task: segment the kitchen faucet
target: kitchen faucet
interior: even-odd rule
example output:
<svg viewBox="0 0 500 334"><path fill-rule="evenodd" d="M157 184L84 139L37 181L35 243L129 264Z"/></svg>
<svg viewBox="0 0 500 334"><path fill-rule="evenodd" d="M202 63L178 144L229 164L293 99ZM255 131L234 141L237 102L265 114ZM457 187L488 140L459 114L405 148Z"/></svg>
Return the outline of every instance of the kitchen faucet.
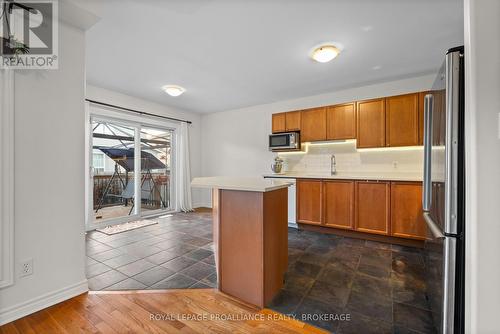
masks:
<svg viewBox="0 0 500 334"><path fill-rule="evenodd" d="M335 175L336 173L336 158L334 154L331 155L330 165L330 169L331 175Z"/></svg>

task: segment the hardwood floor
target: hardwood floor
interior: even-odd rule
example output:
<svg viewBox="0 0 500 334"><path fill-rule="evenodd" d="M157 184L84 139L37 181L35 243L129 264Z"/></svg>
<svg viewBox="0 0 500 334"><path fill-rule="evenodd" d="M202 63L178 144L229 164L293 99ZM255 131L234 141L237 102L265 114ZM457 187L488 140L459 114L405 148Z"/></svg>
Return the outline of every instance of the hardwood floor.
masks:
<svg viewBox="0 0 500 334"><path fill-rule="evenodd" d="M81 295L0 327L0 333L139 333L327 333L312 326L284 316L269 309L260 310L240 302L213 289L189 289L185 290L150 291L93 292Z"/></svg>

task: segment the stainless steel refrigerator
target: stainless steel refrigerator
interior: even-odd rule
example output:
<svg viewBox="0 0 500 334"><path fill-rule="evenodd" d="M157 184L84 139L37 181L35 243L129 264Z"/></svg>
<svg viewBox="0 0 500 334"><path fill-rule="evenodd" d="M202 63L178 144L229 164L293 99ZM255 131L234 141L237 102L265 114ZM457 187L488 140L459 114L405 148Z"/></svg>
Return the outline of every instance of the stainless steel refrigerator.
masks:
<svg viewBox="0 0 500 334"><path fill-rule="evenodd" d="M424 98L424 152L423 213L428 232L428 238L425 243L425 273L428 299L437 333L464 333L464 308L465 222L464 218L465 208L464 131L464 56L463 47L449 49L431 91Z"/></svg>

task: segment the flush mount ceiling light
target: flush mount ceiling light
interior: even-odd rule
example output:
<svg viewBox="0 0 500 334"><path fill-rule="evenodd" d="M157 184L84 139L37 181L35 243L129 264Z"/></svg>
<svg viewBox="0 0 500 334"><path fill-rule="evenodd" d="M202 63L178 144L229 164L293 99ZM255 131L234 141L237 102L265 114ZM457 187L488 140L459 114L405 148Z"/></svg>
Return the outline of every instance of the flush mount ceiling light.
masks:
<svg viewBox="0 0 500 334"><path fill-rule="evenodd" d="M162 90L166 92L169 95L173 97L176 97L181 95L182 94L186 91L186 89L180 86L176 85L164 85L162 88Z"/></svg>
<svg viewBox="0 0 500 334"><path fill-rule="evenodd" d="M311 58L316 61L321 63L325 63L330 61L337 57L341 50L338 46L331 44L324 44L314 48L310 55Z"/></svg>

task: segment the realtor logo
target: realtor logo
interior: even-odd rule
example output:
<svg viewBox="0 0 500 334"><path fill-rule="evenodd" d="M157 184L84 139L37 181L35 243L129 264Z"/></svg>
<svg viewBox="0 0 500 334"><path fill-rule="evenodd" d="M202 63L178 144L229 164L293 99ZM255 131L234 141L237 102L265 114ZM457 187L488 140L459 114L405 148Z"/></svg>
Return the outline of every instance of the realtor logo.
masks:
<svg viewBox="0 0 500 334"><path fill-rule="evenodd" d="M0 34L1 38L0 55L0 68L23 69L58 69L58 5L57 0L31 1L0 0L1 9L0 16Z"/></svg>

